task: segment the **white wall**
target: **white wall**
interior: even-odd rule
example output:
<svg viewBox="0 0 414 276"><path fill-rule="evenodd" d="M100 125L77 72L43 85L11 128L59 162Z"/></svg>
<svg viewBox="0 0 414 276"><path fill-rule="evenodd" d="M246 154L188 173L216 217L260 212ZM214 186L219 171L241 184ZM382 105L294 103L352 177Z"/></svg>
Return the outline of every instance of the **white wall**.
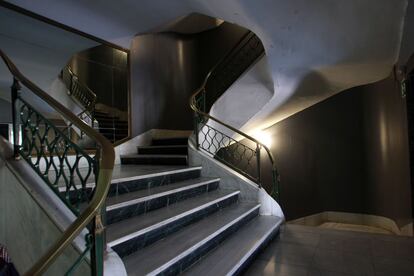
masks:
<svg viewBox="0 0 414 276"><path fill-rule="evenodd" d="M273 89L273 82L270 73L268 62L266 56L264 56L253 65L238 79L229 88L213 105L210 111L211 115L238 129L242 128L245 124L267 104L274 94ZM234 134L227 129L222 127L213 121L211 121L207 124L217 129L230 136Z"/></svg>
<svg viewBox="0 0 414 276"><path fill-rule="evenodd" d="M11 145L0 138L0 243L6 246L13 263L20 274L25 273L53 244L62 235L63 231L74 220L74 216L67 207L58 206L63 204L46 184L36 175L31 167L24 160L14 161L11 155ZM75 262L84 246L84 240L79 236L77 241L80 248L73 244L67 247L47 271L44 275L61 275ZM90 266L84 259L73 275L90 275Z"/></svg>
<svg viewBox="0 0 414 276"><path fill-rule="evenodd" d="M58 76L61 70L66 64L74 53L97 45L97 43L85 38L47 24L29 17L20 14L2 7L0 7L0 47L10 58L24 75L45 91L50 93L52 84ZM12 77L2 61L0 63L0 98L10 101L10 87L12 83ZM32 104L46 112L51 112L40 100L31 93L23 91L23 96L31 102Z"/></svg>

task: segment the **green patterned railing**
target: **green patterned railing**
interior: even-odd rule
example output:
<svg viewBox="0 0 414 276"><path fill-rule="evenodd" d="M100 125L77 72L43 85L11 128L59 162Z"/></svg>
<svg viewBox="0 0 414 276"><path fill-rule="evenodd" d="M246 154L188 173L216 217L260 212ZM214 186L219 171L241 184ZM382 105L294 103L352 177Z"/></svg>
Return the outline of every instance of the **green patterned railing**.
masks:
<svg viewBox="0 0 414 276"><path fill-rule="evenodd" d="M102 220L105 216L105 201L108 192L114 164L114 149L111 143L100 134L24 76L7 56L0 49L0 55L13 77L13 83L11 89L14 155L16 159L22 158L28 162L34 170L76 215L75 221L64 231L62 235L36 262L24 275L43 275L51 265L85 228L88 232L85 238L86 247L65 275L69 275L74 272L86 255L90 252L91 275L103 275L104 252L106 247L105 240L105 228ZM47 105L84 133L97 145L92 157L81 148L31 104L20 95L21 85L25 87L31 98L38 97L43 101L42 105Z"/></svg>
<svg viewBox="0 0 414 276"><path fill-rule="evenodd" d="M91 187L86 187L89 182L95 183L98 166L98 162L78 146L67 136L47 119L39 113L29 104L18 95L14 104L18 106L19 118L19 125L21 134L21 140L18 144L19 153L32 167L77 216L79 214L81 205L88 202L92 191ZM79 166L83 163L82 167Z"/></svg>

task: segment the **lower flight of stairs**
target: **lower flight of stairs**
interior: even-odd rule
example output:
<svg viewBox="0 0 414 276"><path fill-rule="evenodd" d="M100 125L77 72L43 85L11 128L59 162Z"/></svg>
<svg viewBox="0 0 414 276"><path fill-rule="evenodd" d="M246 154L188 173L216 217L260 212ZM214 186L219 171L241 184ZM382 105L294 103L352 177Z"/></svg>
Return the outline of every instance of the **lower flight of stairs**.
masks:
<svg viewBox="0 0 414 276"><path fill-rule="evenodd" d="M256 202L240 202L239 197L240 191L223 189L218 178L201 176L201 167L187 167L187 138L153 140L152 146L139 147L136 155L121 156L122 167L130 164L146 166L173 165L170 170L163 170L158 173L153 173L135 178L131 177L124 180L113 181L107 201L107 242L119 255L124 262L128 275L174 275L182 273L190 275L234 275L240 273L247 266L257 253L278 231L281 219L277 217L259 215L260 204Z"/></svg>

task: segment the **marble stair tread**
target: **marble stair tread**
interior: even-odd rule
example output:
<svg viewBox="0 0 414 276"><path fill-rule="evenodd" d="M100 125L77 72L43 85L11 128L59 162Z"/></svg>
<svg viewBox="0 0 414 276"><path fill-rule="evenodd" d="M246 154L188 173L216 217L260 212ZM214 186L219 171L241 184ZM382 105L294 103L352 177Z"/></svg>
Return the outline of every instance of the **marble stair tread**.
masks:
<svg viewBox="0 0 414 276"><path fill-rule="evenodd" d="M248 215L260 208L260 204L254 203L236 203L217 212L205 218L200 221L188 226L181 230L155 243L128 256L123 259L128 275L145 275L149 274L154 275L159 274L181 260L182 258L187 257L198 248L200 248L221 233Z"/></svg>
<svg viewBox="0 0 414 276"><path fill-rule="evenodd" d="M195 166L191 167L183 165L171 166L173 165L136 165L133 164L129 165L115 165L112 178L112 182L118 182L117 179L123 180L127 178L131 178L135 179L142 178L147 178L156 176L176 173L186 171L201 170L201 166Z"/></svg>
<svg viewBox="0 0 414 276"><path fill-rule="evenodd" d="M187 155L188 151L188 146L186 145L162 145L160 146L141 146L137 147L137 151L140 155L144 154L159 155Z"/></svg>
<svg viewBox="0 0 414 276"><path fill-rule="evenodd" d="M185 190L190 189L201 186L220 181L220 178L204 177L196 178L169 184L141 190L120 195L111 197L108 198L106 202L107 206L107 210L111 210L131 204L141 202L147 201L147 200L163 196L167 194L177 193Z"/></svg>
<svg viewBox="0 0 414 276"><path fill-rule="evenodd" d="M111 246L118 244L133 237L137 236L161 226L183 217L183 216L188 215L208 206L214 205L219 201L232 196L239 194L239 191L225 190L216 190L211 192L202 194L193 198L188 199L151 212L128 219L112 224L107 227L107 235L108 245Z"/></svg>
<svg viewBox="0 0 414 276"><path fill-rule="evenodd" d="M277 231L282 222L281 218L274 216L258 216L251 221L238 231L226 240L218 247L212 251L184 272L184 275L205 275L207 270L209 275L235 275L240 271L249 259L251 257L261 249Z"/></svg>
<svg viewBox="0 0 414 276"><path fill-rule="evenodd" d="M197 170L201 170L201 166L191 166L179 165L175 166L171 165L141 165L129 164L127 165L115 165L113 171L111 182L111 184L116 184L120 182L131 180L142 179L159 176L178 173L184 172L188 172ZM87 187L95 187L95 179L92 173L88 179ZM66 189L64 180L60 179L58 186L62 186L62 190ZM89 169L85 167L86 168L80 168L79 171L82 175L86 174ZM69 170L65 168L65 172L69 175ZM79 184L77 187L81 187Z"/></svg>

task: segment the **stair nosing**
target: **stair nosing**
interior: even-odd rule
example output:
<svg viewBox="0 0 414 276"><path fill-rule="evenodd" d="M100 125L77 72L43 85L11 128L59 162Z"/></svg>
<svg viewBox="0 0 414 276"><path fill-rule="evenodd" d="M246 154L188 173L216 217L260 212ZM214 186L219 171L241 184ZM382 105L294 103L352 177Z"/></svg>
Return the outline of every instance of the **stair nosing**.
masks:
<svg viewBox="0 0 414 276"><path fill-rule="evenodd" d="M139 149L143 149L160 148L186 148L189 146L187 145L150 145L148 146L140 146L136 147Z"/></svg>
<svg viewBox="0 0 414 276"><path fill-rule="evenodd" d="M155 177L172 174L187 172L192 171L200 170L203 168L200 166L194 166L196 167L191 167L179 169L170 170L161 172L157 172L149 174L127 177L112 179L110 185L114 185L120 183L128 181L143 179ZM89 182L86 184L86 188L93 188L96 186L95 182ZM67 188L65 186L61 186L58 188L60 193L61 192L65 192ZM82 186L83 185L79 184L75 187L81 190ZM127 166L129 165L124 165Z"/></svg>
<svg viewBox="0 0 414 276"><path fill-rule="evenodd" d="M176 137L166 137L152 138L153 142L154 140L157 141L173 140L185 139L189 139L189 136L180 136Z"/></svg>
<svg viewBox="0 0 414 276"><path fill-rule="evenodd" d="M157 275L162 272L170 266L179 261L183 258L187 256L189 253L194 251L205 244L209 241L213 239L220 234L246 217L255 211L259 208L260 208L261 204L259 203L249 210L240 216L228 223L224 225L219 229L206 237L189 248L177 255L172 259L167 262L156 269L148 273L147 275Z"/></svg>
<svg viewBox="0 0 414 276"><path fill-rule="evenodd" d="M198 206L184 212L178 214L173 217L171 217L157 223L129 234L117 239L110 242L108 242L108 245L112 247L136 237L158 228L192 214L196 212L206 208L219 202L229 198L236 195L240 194L240 191L235 191L233 192L228 194L220 197L214 200Z"/></svg>
<svg viewBox="0 0 414 276"><path fill-rule="evenodd" d="M180 155L175 155L157 154L136 154L134 155L130 155L120 156L121 160L123 158L159 158L168 158L166 159L173 158L183 158L187 159L187 155L184 154Z"/></svg>
<svg viewBox="0 0 414 276"><path fill-rule="evenodd" d="M252 256L259 248L268 237L274 232L276 228L280 227L282 220L280 222L275 224L269 231L267 231L265 235L263 235L261 239L257 241L254 245L239 261L226 275L227 276L235 275L236 272L241 268L248 258Z"/></svg>
<svg viewBox="0 0 414 276"><path fill-rule="evenodd" d="M113 179L111 182L111 184L116 184L122 182L133 180L143 179L148 178L161 176L171 174L186 172L196 170L201 170L202 168L201 166L197 166L195 167L185 168L172 170L160 172L153 173L151 174L141 175L129 177ZM124 166L129 166L127 165L126 165Z"/></svg>
<svg viewBox="0 0 414 276"><path fill-rule="evenodd" d="M126 201L107 206L105 211L110 211L114 210L128 206L142 202L143 202L156 198L176 193L194 188L205 185L215 182L220 181L220 178L212 178L214 179L210 179L202 181L201 182L170 190L159 193L153 194L147 196L141 197Z"/></svg>

